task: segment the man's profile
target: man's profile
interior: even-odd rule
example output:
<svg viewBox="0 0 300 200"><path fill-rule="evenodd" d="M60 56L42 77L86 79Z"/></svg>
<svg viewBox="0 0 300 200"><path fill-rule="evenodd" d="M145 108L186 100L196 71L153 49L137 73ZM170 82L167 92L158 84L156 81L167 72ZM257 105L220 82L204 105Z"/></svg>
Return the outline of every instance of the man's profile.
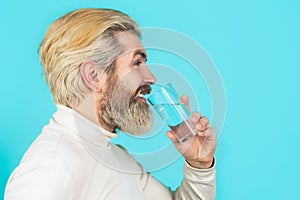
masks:
<svg viewBox="0 0 300 200"><path fill-rule="evenodd" d="M197 135L184 144L179 143L171 131L165 133L185 159L184 170L184 179L176 191L171 191L145 171L141 165L122 147L111 143L110 139L117 136L116 129L136 135L140 135L148 131L151 127L152 118L150 109L143 95L150 93L150 85L155 83L156 79L146 65L147 54L140 41L141 33L135 21L127 15L121 12L109 9L90 8L76 10L61 17L50 25L39 48L39 54L44 73L45 79L50 89L57 110L53 115L48 124L44 126L41 133L28 149L18 166L11 175L6 186L5 199L9 200L18 199L42 200L91 199L133 200L148 199L214 199L215 193L215 167L214 157L216 137L213 128L209 126L208 119L197 112L192 113L190 121L194 124ZM182 96L181 101L189 108L187 96Z"/></svg>

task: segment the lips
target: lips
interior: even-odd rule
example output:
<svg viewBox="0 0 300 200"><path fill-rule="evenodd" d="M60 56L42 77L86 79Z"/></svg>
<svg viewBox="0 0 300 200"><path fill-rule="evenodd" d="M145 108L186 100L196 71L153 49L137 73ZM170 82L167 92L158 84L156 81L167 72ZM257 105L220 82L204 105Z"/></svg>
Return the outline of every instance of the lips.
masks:
<svg viewBox="0 0 300 200"><path fill-rule="evenodd" d="M146 103L146 99L142 97L138 97L138 100L144 103Z"/></svg>
<svg viewBox="0 0 300 200"><path fill-rule="evenodd" d="M146 103L146 98L145 100L144 95L149 94L151 92L151 88L150 85L146 84L146 85L141 86L138 88L133 96L133 99L137 99L143 102L144 103Z"/></svg>

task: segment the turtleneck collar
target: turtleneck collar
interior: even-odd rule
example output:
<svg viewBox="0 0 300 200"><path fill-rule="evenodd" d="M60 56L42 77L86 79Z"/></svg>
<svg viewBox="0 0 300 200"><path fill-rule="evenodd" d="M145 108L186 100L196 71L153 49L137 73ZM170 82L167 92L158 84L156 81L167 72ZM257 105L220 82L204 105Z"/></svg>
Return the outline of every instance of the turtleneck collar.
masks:
<svg viewBox="0 0 300 200"><path fill-rule="evenodd" d="M99 126L90 121L86 118L74 110L62 105L56 105L57 109L57 112L53 114L52 120L55 122L71 131L73 133L77 134L80 138L85 140L92 144L96 145L97 146L107 145L110 141L111 138L113 138L117 137L117 133L114 133L110 132Z"/></svg>

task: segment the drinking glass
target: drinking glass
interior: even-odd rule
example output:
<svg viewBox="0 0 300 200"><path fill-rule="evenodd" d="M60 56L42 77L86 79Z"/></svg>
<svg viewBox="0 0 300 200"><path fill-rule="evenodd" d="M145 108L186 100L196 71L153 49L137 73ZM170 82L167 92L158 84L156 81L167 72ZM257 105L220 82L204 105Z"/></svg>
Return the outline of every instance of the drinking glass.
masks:
<svg viewBox="0 0 300 200"><path fill-rule="evenodd" d="M168 84L159 87L155 90L147 97L147 101L152 105L154 109L159 115L163 119L173 132L177 140L182 143L186 141L192 137L196 134L194 130L192 125L189 120L190 116L189 112L184 104L180 102L179 96L170 82Z"/></svg>

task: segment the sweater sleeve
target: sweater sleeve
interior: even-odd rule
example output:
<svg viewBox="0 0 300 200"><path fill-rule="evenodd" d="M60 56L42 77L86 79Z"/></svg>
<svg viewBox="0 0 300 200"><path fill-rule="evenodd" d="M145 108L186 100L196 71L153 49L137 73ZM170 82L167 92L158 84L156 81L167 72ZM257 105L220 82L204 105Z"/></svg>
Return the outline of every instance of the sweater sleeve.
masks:
<svg viewBox="0 0 300 200"><path fill-rule="evenodd" d="M46 160L41 160L33 162L23 163L17 167L10 177L6 186L4 198L6 200L42 200L40 199L47 200L53 199L60 200L65 200L72 199L72 186L70 178L64 170L58 164L53 161L49 159L44 159Z"/></svg>
<svg viewBox="0 0 300 200"><path fill-rule="evenodd" d="M146 200L154 199L175 200L214 200L216 191L215 174L215 162L212 167L208 169L197 169L192 167L187 163L185 161L184 170L184 178L181 183L180 188L179 186L175 192L173 192L158 181L150 175L145 176L145 180L144 195Z"/></svg>
<svg viewBox="0 0 300 200"><path fill-rule="evenodd" d="M203 200L211 200L215 199L216 188L215 177L215 162L212 167L208 169L197 169L192 167L186 162L185 161L184 172L184 178L179 188L175 191L174 198L176 200L188 200L192 199Z"/></svg>

